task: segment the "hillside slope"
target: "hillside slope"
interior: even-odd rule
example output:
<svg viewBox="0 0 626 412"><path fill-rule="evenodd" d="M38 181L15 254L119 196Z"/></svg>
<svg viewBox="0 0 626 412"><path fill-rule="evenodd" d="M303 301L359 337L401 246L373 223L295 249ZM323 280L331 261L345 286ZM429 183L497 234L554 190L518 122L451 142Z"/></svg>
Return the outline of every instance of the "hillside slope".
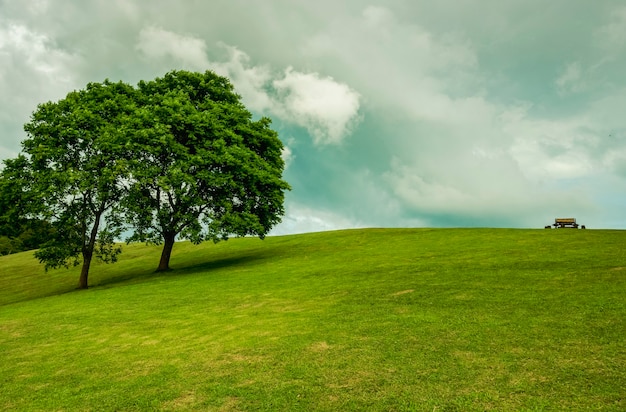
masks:
<svg viewBox="0 0 626 412"><path fill-rule="evenodd" d="M29 253L0 257L0 406L7 410L499 410L623 410L626 406L626 231L467 229L366 229L253 239L234 239L220 244L176 244L170 273L154 274L160 248L140 245L127 245L118 264L93 266L89 291L75 291L78 269L44 272Z"/></svg>

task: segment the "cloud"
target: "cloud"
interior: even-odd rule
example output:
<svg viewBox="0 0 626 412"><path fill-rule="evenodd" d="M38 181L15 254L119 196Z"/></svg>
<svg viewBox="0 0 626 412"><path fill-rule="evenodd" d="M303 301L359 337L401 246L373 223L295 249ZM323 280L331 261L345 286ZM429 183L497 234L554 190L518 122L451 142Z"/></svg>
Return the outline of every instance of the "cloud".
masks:
<svg viewBox="0 0 626 412"><path fill-rule="evenodd" d="M395 17L391 11L384 7L380 6L367 6L362 12L362 16L366 26L376 30L380 29L384 30L395 22Z"/></svg>
<svg viewBox="0 0 626 412"><path fill-rule="evenodd" d="M27 6L29 11L34 14L43 14L47 12L49 10L50 4L49 0L33 0L29 2L28 6Z"/></svg>
<svg viewBox="0 0 626 412"><path fill-rule="evenodd" d="M507 99L498 88L492 88L493 80L483 66L481 51L464 33L432 30L381 7L368 7L348 24L344 21L316 35L308 42L306 51L317 58L331 57L340 60L369 107L368 116L375 110L378 122L384 123L379 144L385 146L388 157L383 177L392 194L409 214L426 217L440 223L449 216L464 217L498 225L502 222L528 222L543 211L561 208L587 210L593 193L583 189L598 173L602 149L598 137L600 130L595 115L584 115L578 112L552 117L537 104L515 97ZM562 94L587 91L585 66L574 59L553 81Z"/></svg>
<svg viewBox="0 0 626 412"><path fill-rule="evenodd" d="M613 10L611 14L610 22L603 25L596 30L595 34L603 48L612 52L623 50L626 43L626 6L622 6Z"/></svg>
<svg viewBox="0 0 626 412"><path fill-rule="evenodd" d="M530 227L542 225L541 216L548 218L553 214L574 212L578 213L587 212L592 208L591 196L576 185L563 185L563 187L542 187L528 183L506 158L477 158L472 161L468 159L455 160L456 168L471 177L466 178L454 173L447 174L443 171L424 170L418 165L395 161L391 169L384 175L393 193L399 200L408 215L418 215L425 221L424 226L489 226Z"/></svg>
<svg viewBox="0 0 626 412"><path fill-rule="evenodd" d="M206 55L206 44L204 40L191 36L182 35L156 27L144 27L139 34L139 38L136 48L148 58L155 59L171 58L184 67L196 70L206 70L210 64Z"/></svg>
<svg viewBox="0 0 626 412"><path fill-rule="evenodd" d="M585 90L586 85L583 79L581 64L578 62L574 62L567 65L561 75L557 78L555 82L561 94L574 93L579 92Z"/></svg>
<svg viewBox="0 0 626 412"><path fill-rule="evenodd" d="M395 13L388 8L377 6L368 6L358 15L338 21L308 39L303 48L303 53L311 58L324 59L330 56L342 63L354 84L361 90L370 90L377 93L377 98L390 96L394 105L402 105L404 100L399 92L403 91L406 98L415 94L430 94L434 91L446 91L453 93L465 94L468 86L472 85L473 79L467 74L473 74L477 68L478 59L471 43L462 33L448 32L436 35L419 24L399 19Z"/></svg>
<svg viewBox="0 0 626 412"><path fill-rule="evenodd" d="M475 151L464 156L451 152L451 162L442 164L438 167L432 164L408 163L398 158L393 159L390 170L385 173L386 180L393 193L401 200L408 209L429 215L460 214L467 216L477 216L489 213L510 214L521 204L528 204L530 200L525 198L531 186L525 181L508 157L504 153L499 156L488 155L480 151ZM492 172L498 170L497 176Z"/></svg>
<svg viewBox="0 0 626 412"><path fill-rule="evenodd" d="M569 119L561 119L557 121L534 119L522 117L515 120L511 120L508 126L511 131L513 139L509 152L517 162L526 177L537 182L552 180L581 178L590 175L594 169L593 150L599 143L597 134L593 131L592 126L588 118L584 117Z"/></svg>
<svg viewBox="0 0 626 412"><path fill-rule="evenodd" d="M359 94L344 84L336 82L332 77L322 77L317 73L301 73L289 67L285 70L284 77L273 81L272 85L277 94L277 106L272 109L288 120L305 128L311 133L316 144L336 144L341 142L343 138L351 133L353 127L358 120L359 100Z"/></svg>
<svg viewBox="0 0 626 412"><path fill-rule="evenodd" d="M293 233L299 233L314 232L352 228L361 228L366 226L361 222L350 219L340 214L330 210L317 209L297 203L289 202L286 206L286 213L282 220L281 224L271 231L270 235L275 236Z"/></svg>
<svg viewBox="0 0 626 412"><path fill-rule="evenodd" d="M0 101L0 157L10 157L19 150L22 128L37 103L61 98L71 90L107 78L134 83L160 76L170 69L213 70L230 78L254 116L269 115L285 144L286 178L295 189L287 194L288 227L301 231L350 226L460 225L541 226L558 215L573 215L598 228L606 221L617 227L626 227L624 209L626 138L626 85L623 74L626 66L626 7L616 2L595 3L584 0L557 0L537 13L537 1L489 1L486 7L454 0L374 3L368 6L356 0L249 2L237 0L221 3L218 14L209 2L184 2L121 0L54 0L0 0L0 87L6 97Z"/></svg>
<svg viewBox="0 0 626 412"><path fill-rule="evenodd" d="M222 43L218 43L219 48L226 52L226 59L222 61L211 61L210 68L220 75L227 77L232 81L247 107L254 111L261 113L272 112L272 109L276 104L270 95L268 89L273 77L273 74L268 66L264 65L251 66L250 58L247 54L235 47Z"/></svg>
<svg viewBox="0 0 626 412"><path fill-rule="evenodd" d="M563 65L555 81L556 89L560 97L572 97L569 95L582 93L597 94L601 91L605 93L615 87L613 73L622 71L621 63L625 62L624 55L624 45L626 41L626 6L613 11L609 17L609 21L593 30L592 42L586 53L580 53L575 60Z"/></svg>
<svg viewBox="0 0 626 412"><path fill-rule="evenodd" d="M21 125L27 122L30 113L36 109L37 104L47 100L52 100L60 98L77 85L77 79L72 73L77 68L82 67L83 62L81 58L61 48L47 35L31 29L25 25L0 19L0 90L2 90L2 99L0 103L0 121L5 137L0 148L0 157L5 158L16 154L19 142L23 135Z"/></svg>
<svg viewBox="0 0 626 412"><path fill-rule="evenodd" d="M244 52L232 46L221 44L222 48L227 51L228 61L214 62L210 65L216 72L231 79L245 102L251 109L278 117L282 120L306 128L316 145L338 144L348 137L359 120L360 94L344 83L338 82L329 76L323 76L315 72L306 73L298 71L290 66L280 72L274 72L266 65L252 66L250 57Z"/></svg>
<svg viewBox="0 0 626 412"><path fill-rule="evenodd" d="M308 131L316 145L338 144L350 134L359 120L360 95L346 84L335 81L331 76L323 76L315 72L306 73L298 71L290 66L279 72L272 72L267 65L252 66L250 57L244 52L235 47L222 43L218 45L228 54L225 61L208 61L206 43L198 38L182 35L154 27L148 27L141 30L137 48L147 59L160 60L171 58L183 65L197 70L210 69L230 79L246 105L253 111L278 117L283 121L303 127Z"/></svg>
<svg viewBox="0 0 626 412"><path fill-rule="evenodd" d="M285 168L286 170L295 158L295 156L290 148L286 145L282 149L281 153L281 157L285 164Z"/></svg>
<svg viewBox="0 0 626 412"><path fill-rule="evenodd" d="M611 172L615 173L619 176L626 178L626 147L622 146L624 147L620 147L608 150L603 159L602 160L603 165L608 168Z"/></svg>
<svg viewBox="0 0 626 412"><path fill-rule="evenodd" d="M57 48L51 40L44 34L39 33L23 25L15 23L4 24L0 23L0 71L0 75L3 80L19 71L25 71L24 76L33 75L38 78L66 84L71 82L67 74L69 67L77 63L77 58L64 50Z"/></svg>

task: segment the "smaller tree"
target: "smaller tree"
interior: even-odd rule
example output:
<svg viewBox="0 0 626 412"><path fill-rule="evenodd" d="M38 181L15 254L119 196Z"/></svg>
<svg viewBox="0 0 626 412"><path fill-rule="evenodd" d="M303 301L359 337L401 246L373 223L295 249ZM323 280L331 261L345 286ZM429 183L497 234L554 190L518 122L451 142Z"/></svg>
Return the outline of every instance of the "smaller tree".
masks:
<svg viewBox="0 0 626 412"><path fill-rule="evenodd" d="M52 229L49 222L34 218L28 218L25 212L33 200L29 199L24 189L28 184L28 179L23 174L27 161L22 155L17 158L4 160L4 166L0 172L0 235L3 246L0 254L14 253L26 250L38 249L52 234Z"/></svg>
<svg viewBox="0 0 626 412"><path fill-rule="evenodd" d="M3 241L5 253L14 253L16 250L14 239L20 234L20 228L26 220L23 211L28 202L23 191L25 180L22 172L27 161L22 155L15 159L8 159L3 162L3 167L0 171L0 236L7 238Z"/></svg>
<svg viewBox="0 0 626 412"><path fill-rule="evenodd" d="M28 180L24 174L28 161L22 154L14 159L8 159L3 161L2 169L0 169L0 212L0 232L4 235L9 236L17 236L19 232L17 228L24 218L24 214L20 212L29 204L31 199L27 198L24 188Z"/></svg>
<svg viewBox="0 0 626 412"><path fill-rule="evenodd" d="M11 254L16 252L16 247L13 240L6 236L0 235L0 256Z"/></svg>
<svg viewBox="0 0 626 412"><path fill-rule="evenodd" d="M281 177L284 165L281 155L282 143L270 127L270 120L266 118L254 121L227 79L209 71L202 74L183 71L173 71L160 78L139 84L139 109L135 118L131 168L131 190L125 202L127 214L136 230L131 239L165 244L157 271L169 270L169 261L176 238L188 239L196 243L206 240L226 240L230 236L256 235L262 238L279 221L283 213L284 192L290 187Z"/></svg>
<svg viewBox="0 0 626 412"><path fill-rule="evenodd" d="M121 249L114 244L114 239L121 234L122 225L119 213L115 210L125 190L124 177L126 164L122 156L126 143L125 130L127 117L134 111L134 90L129 84L105 82L91 83L83 90L71 92L62 101L40 104L25 127L28 137L22 144L24 153L10 165L14 174L20 176L19 187L26 217L39 219L49 222L53 229L50 237L35 254L47 269L78 264L82 261L79 288L87 288L90 265L94 256L106 262L114 262Z"/></svg>

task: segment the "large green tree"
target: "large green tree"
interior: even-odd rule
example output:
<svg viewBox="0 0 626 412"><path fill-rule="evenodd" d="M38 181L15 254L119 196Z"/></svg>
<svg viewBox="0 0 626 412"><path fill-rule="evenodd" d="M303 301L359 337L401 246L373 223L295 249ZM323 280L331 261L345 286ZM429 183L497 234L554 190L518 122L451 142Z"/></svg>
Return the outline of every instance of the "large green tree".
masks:
<svg viewBox="0 0 626 412"><path fill-rule="evenodd" d="M24 128L28 138L22 142L22 155L9 165L21 180L19 184L26 216L50 222L53 228L52 235L34 255L49 268L82 264L79 282L79 288L87 288L90 265L94 256L106 262L114 262L120 250L114 241L121 231L121 214L117 209L121 198L126 192L126 175L127 163L124 159L127 143L126 125L128 117L135 112L135 89L127 84L106 81L102 83L91 83L83 90L71 92L62 101L40 104Z"/></svg>
<svg viewBox="0 0 626 412"><path fill-rule="evenodd" d="M276 133L270 127L270 119L264 118L254 121L227 79L212 72L198 73L183 71L173 71L160 78L138 84L138 109L134 117L132 144L130 160L131 190L125 202L127 216L135 229L132 239L164 244L157 271L168 271L172 249L176 239L188 239L196 243L204 240L223 241L230 236L254 235L263 238L280 219L283 213L284 192L290 187L282 178L284 163L281 157L283 146Z"/></svg>

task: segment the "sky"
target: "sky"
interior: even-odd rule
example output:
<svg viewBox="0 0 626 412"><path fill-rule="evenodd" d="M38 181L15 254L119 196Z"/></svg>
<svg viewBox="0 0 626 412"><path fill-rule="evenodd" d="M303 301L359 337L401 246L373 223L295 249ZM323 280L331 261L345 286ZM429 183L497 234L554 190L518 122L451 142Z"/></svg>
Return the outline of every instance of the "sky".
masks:
<svg viewBox="0 0 626 412"><path fill-rule="evenodd" d="M589 228L626 229L626 2L619 0L388 0L384 1L290 0L0 0L0 159L16 157L26 136L22 128L39 103L60 100L69 92L106 79L131 83L153 79L175 69L199 71L211 70L230 79L254 117L268 116L284 144L285 178L292 186L285 199L286 213L273 235L362 227L487 227L542 228L558 217L574 217Z"/></svg>

